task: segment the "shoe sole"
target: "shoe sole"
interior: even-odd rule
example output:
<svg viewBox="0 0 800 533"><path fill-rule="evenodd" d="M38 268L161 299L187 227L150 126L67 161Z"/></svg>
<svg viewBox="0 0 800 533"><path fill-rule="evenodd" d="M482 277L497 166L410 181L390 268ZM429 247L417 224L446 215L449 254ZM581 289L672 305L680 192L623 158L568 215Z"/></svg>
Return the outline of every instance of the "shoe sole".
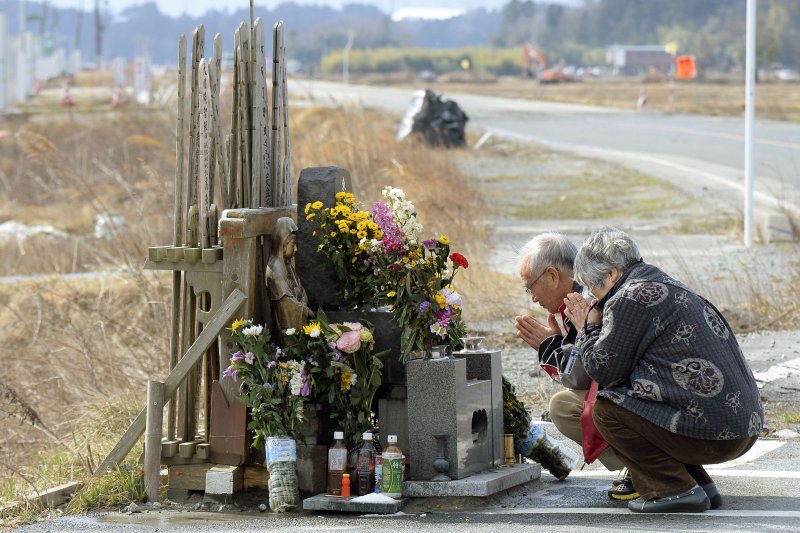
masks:
<svg viewBox="0 0 800 533"><path fill-rule="evenodd" d="M630 494L609 494L609 498L612 500L622 501L626 501L636 499L640 497L640 493L632 493Z"/></svg>

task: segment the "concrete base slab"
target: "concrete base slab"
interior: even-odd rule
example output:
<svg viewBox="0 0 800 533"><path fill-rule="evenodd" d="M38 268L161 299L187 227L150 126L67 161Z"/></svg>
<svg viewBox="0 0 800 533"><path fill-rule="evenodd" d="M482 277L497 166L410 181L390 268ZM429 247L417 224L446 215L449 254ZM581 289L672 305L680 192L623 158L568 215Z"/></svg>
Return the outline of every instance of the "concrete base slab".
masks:
<svg viewBox="0 0 800 533"><path fill-rule="evenodd" d="M537 464L514 464L479 473L462 479L442 482L424 481L406 481L403 485L403 497L441 497L460 496L464 497L473 496L483 497L541 478L541 466Z"/></svg>
<svg viewBox="0 0 800 533"><path fill-rule="evenodd" d="M345 498L329 496L325 494L320 494L303 500L303 510L362 513L375 514L393 514L401 510L408 501L404 498L385 503L369 502L359 502L353 501L356 497Z"/></svg>

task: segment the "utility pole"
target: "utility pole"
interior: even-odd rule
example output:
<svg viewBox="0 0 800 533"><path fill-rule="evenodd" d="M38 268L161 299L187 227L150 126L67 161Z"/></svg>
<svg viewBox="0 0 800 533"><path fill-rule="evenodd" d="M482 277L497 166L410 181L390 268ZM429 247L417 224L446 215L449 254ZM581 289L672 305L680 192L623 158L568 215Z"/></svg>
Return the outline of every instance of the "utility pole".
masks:
<svg viewBox="0 0 800 533"><path fill-rule="evenodd" d="M747 248L753 245L753 182L754 176L753 131L755 96L756 58L756 0L747 0L746 28L745 109L745 165L744 174L745 178L744 211L744 243Z"/></svg>
<svg viewBox="0 0 800 533"><path fill-rule="evenodd" d="M348 85L349 81L349 54L354 42L354 35L353 31L348 31L348 40L343 50L343 59L342 63L343 67L343 83Z"/></svg>
<svg viewBox="0 0 800 533"><path fill-rule="evenodd" d="M94 17L95 15L95 38L96 68L100 68L102 59L102 34L104 27L102 23L100 5L100 0L95 0Z"/></svg>
<svg viewBox="0 0 800 533"><path fill-rule="evenodd" d="M78 7L77 16L76 29L74 39L74 50L81 50L81 39L83 16L83 2L80 2Z"/></svg>

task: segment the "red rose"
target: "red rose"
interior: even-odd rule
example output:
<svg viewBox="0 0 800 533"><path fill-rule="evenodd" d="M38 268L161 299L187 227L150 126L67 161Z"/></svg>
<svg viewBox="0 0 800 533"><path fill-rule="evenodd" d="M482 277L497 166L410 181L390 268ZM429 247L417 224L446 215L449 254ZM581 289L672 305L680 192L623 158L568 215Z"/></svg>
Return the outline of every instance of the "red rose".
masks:
<svg viewBox="0 0 800 533"><path fill-rule="evenodd" d="M467 259L462 254L458 253L452 253L449 257L453 264L458 267L468 268L469 264Z"/></svg>

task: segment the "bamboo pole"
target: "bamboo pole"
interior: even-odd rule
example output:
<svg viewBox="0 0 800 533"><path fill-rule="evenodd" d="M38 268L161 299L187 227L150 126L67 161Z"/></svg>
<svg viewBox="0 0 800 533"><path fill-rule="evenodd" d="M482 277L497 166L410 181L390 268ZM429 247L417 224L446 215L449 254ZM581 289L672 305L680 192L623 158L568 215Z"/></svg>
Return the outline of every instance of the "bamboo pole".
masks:
<svg viewBox="0 0 800 533"><path fill-rule="evenodd" d="M291 206L293 202L292 197L292 186L291 147L288 108L288 90L286 60L286 52L284 39L283 24L281 23L280 39L281 69L282 92L281 96L282 102L283 136L284 141L283 166L282 175L283 181L283 185L282 189L284 194L282 206Z"/></svg>
<svg viewBox="0 0 800 533"><path fill-rule="evenodd" d="M197 188L196 183L198 152L199 148L197 144L198 118L197 109L199 104L198 83L198 66L204 50L204 29L203 25L199 25L193 32L192 68L191 73L192 78L190 135L189 152L190 156L189 163L189 173L186 208L190 208L197 205ZM189 246L196 246L198 236L194 234L187 227L187 237L184 242Z"/></svg>
<svg viewBox="0 0 800 533"><path fill-rule="evenodd" d="M161 445L165 384L157 381L149 381L147 389L147 395L144 461L144 482L148 502L157 502L160 483L160 469Z"/></svg>
<svg viewBox="0 0 800 533"><path fill-rule="evenodd" d="M239 153L239 115L238 111L239 103L239 72L238 67L239 55L241 51L239 29L237 28L234 34L234 48L232 98L231 129L230 135L227 142L229 170L229 203L228 208L242 208L247 207L241 201L241 171Z"/></svg>
<svg viewBox="0 0 800 533"><path fill-rule="evenodd" d="M211 182L209 135L210 128L209 63L202 57L198 66L198 135L197 139L198 157L196 170L199 184L199 244L201 249L209 248L211 244L209 236L209 212L210 206L213 201L211 194L212 187Z"/></svg>
<svg viewBox="0 0 800 533"><path fill-rule="evenodd" d="M253 58L250 71L253 103L251 115L252 127L252 181L253 189L252 196L255 207L266 207L265 199L268 188L265 183L264 161L267 155L264 145L264 135L269 136L265 111L267 103L264 93L266 86L266 67L264 61L264 27L259 17L253 27L253 37L251 54Z"/></svg>
<svg viewBox="0 0 800 533"><path fill-rule="evenodd" d="M186 71L186 36L181 36L179 40L178 77L178 90L176 138L176 169L174 189L174 223L173 246L180 246L183 241L183 228L184 160L185 154L184 143L185 95ZM182 275L181 270L174 270L173 274L172 287L172 310L171 317L169 367L170 371L174 368L178 359L180 336L181 297ZM175 434L176 397L174 395L168 400L167 419L167 435L170 440L174 440Z"/></svg>
<svg viewBox="0 0 800 533"><path fill-rule="evenodd" d="M213 149L212 153L215 157L217 164L217 171L222 209L230 208L229 191L228 159L226 155L225 142L220 115L220 90L221 68L222 44L221 36L217 34L215 41L214 68L210 69L210 86L212 135Z"/></svg>
<svg viewBox="0 0 800 533"><path fill-rule="evenodd" d="M283 185L282 169L283 171L281 146L282 138L280 132L281 116L280 95L282 95L280 69L280 36L282 32L282 22L277 22L273 28L273 53L272 76L272 94L271 103L272 110L271 121L272 125L271 140L271 179L273 186L273 196L270 206L280 206L283 195L281 189Z"/></svg>

